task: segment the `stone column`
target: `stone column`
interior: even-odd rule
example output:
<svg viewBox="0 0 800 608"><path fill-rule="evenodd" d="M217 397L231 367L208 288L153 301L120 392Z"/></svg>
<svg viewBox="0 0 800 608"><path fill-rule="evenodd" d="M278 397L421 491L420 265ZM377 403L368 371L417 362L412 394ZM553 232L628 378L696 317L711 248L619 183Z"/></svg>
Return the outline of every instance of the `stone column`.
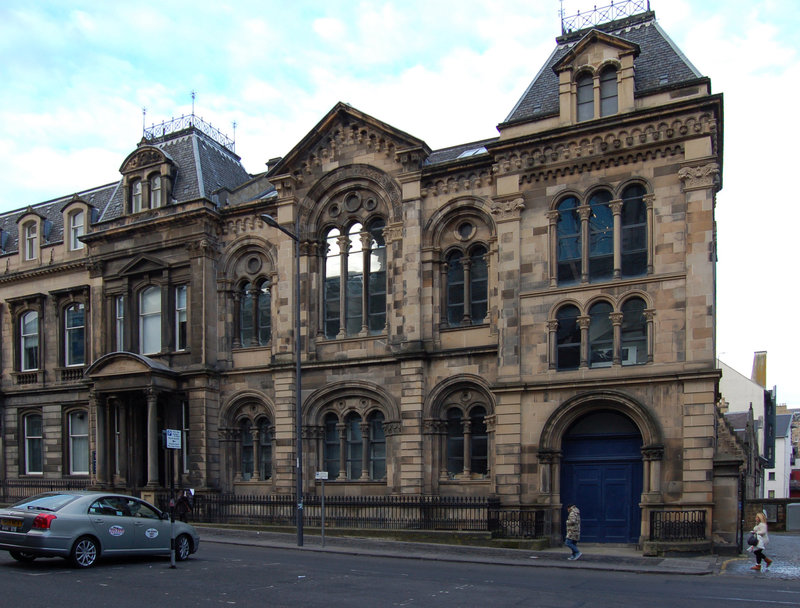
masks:
<svg viewBox="0 0 800 608"><path fill-rule="evenodd" d="M581 222L581 283L588 283L589 277L589 220L591 213L591 207L587 205L583 205L577 208Z"/></svg>
<svg viewBox="0 0 800 608"><path fill-rule="evenodd" d="M612 212L613 216L613 278L618 279L621 277L622 233L621 215L623 204L621 199L609 201L609 206Z"/></svg>
<svg viewBox="0 0 800 608"><path fill-rule="evenodd" d="M95 391L90 391L90 405L95 408L96 416L96 481L100 487L107 487L109 479L107 467L108 459L107 424L107 405L104 399L98 397Z"/></svg>
<svg viewBox="0 0 800 608"><path fill-rule="evenodd" d="M157 423L157 409L158 393L151 388L146 391L147 413L147 488L154 488L158 486L158 451L159 441Z"/></svg>
<svg viewBox="0 0 800 608"><path fill-rule="evenodd" d="M462 473L465 478L471 478L471 419L465 418L462 423L463 433L463 461L464 463Z"/></svg>
<svg viewBox="0 0 800 608"><path fill-rule="evenodd" d="M369 479L369 450L370 440L369 423L362 420L360 425L362 436L362 464L361 479Z"/></svg>
<svg viewBox="0 0 800 608"><path fill-rule="evenodd" d="M590 316L579 316L577 320L580 330L581 335L580 354L580 360L579 367L584 368L588 367L589 355L589 334Z"/></svg>
<svg viewBox="0 0 800 608"><path fill-rule="evenodd" d="M612 324L613 332L613 365L621 365L621 327L623 319L623 314L620 312L612 312L609 316Z"/></svg>
<svg viewBox="0 0 800 608"><path fill-rule="evenodd" d="M551 287L556 287L558 278L558 239L557 224L560 214L557 210L552 210L545 213L548 220L548 231L549 267L549 279Z"/></svg>

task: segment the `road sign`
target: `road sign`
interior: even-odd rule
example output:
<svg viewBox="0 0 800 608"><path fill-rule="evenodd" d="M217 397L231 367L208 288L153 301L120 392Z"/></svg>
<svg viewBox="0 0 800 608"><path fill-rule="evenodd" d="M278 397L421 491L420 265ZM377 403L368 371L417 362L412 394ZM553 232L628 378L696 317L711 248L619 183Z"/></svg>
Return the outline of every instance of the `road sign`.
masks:
<svg viewBox="0 0 800 608"><path fill-rule="evenodd" d="M326 471L317 471L315 474L315 479L318 480L328 480L328 472Z"/></svg>
<svg viewBox="0 0 800 608"><path fill-rule="evenodd" d="M166 447L169 449L181 449L181 430L171 429L166 429Z"/></svg>

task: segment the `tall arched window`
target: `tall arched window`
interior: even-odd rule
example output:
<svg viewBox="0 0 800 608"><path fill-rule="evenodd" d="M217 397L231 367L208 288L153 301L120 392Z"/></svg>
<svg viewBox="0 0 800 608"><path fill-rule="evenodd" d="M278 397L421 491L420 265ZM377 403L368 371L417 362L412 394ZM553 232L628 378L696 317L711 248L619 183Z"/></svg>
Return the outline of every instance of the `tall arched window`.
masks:
<svg viewBox="0 0 800 608"><path fill-rule="evenodd" d="M487 250L485 246L478 244L473 246L465 253L460 250L453 250L446 257L447 278L446 295L447 322L449 326L474 325L483 323L486 317L488 309L488 273Z"/></svg>
<svg viewBox="0 0 800 608"><path fill-rule="evenodd" d="M140 293L139 305L139 313L140 317L139 330L140 350L141 354L153 354L161 352L161 289L157 286L152 286L145 289Z"/></svg>
<svg viewBox="0 0 800 608"><path fill-rule="evenodd" d="M38 370L39 366L39 315L37 311L28 311L21 316L20 323L20 371L26 371Z"/></svg>
<svg viewBox="0 0 800 608"><path fill-rule="evenodd" d="M639 183L626 187L622 194L621 237L621 276L638 276L647 273L647 209L644 201L645 189Z"/></svg>
<svg viewBox="0 0 800 608"><path fill-rule="evenodd" d="M324 419L324 466L331 480L339 478L340 473L340 437L338 425L338 417L333 413L328 413Z"/></svg>
<svg viewBox="0 0 800 608"><path fill-rule="evenodd" d="M612 199L611 193L606 190L600 190L592 195L589 201L590 210L589 225L589 281L606 280L612 278L614 269L614 228L613 215L609 203Z"/></svg>
<svg viewBox="0 0 800 608"><path fill-rule="evenodd" d="M488 472L488 437L486 421L486 410L480 406L475 406L470 411L470 469L471 473L479 475L486 475Z"/></svg>
<svg viewBox="0 0 800 608"><path fill-rule="evenodd" d="M590 323L589 328L589 366L594 368L611 366L613 362L613 328L610 316L613 307L607 302L596 302L589 310Z"/></svg>
<svg viewBox="0 0 800 608"><path fill-rule="evenodd" d="M647 363L648 358L647 347L647 335L646 320L644 312L646 307L645 302L640 298L632 298L625 301L622 306L621 349L622 365L633 365Z"/></svg>
<svg viewBox="0 0 800 608"><path fill-rule="evenodd" d="M133 213L142 211L142 181L137 179L131 183L130 187L131 195L131 209Z"/></svg>
<svg viewBox="0 0 800 608"><path fill-rule="evenodd" d="M154 209L162 206L162 180L160 175L156 174L150 178L149 182L150 192L150 208Z"/></svg>
<svg viewBox="0 0 800 608"><path fill-rule="evenodd" d="M600 72L600 116L608 116L618 113L618 97L617 72L615 66L608 66Z"/></svg>
<svg viewBox="0 0 800 608"><path fill-rule="evenodd" d="M66 366L76 366L85 364L85 308L83 303L75 303L65 308L64 319L65 326L64 345L64 362Z"/></svg>
<svg viewBox="0 0 800 608"><path fill-rule="evenodd" d="M369 446L370 451L369 458L370 478L374 480L381 480L386 478L386 442L384 426L384 416L382 412L377 411L370 414L368 418L369 426L369 437L370 441Z"/></svg>
<svg viewBox="0 0 800 608"><path fill-rule="evenodd" d="M362 302L364 295L364 270L363 247L361 237L362 225L354 222L348 233L348 248L346 258L346 272L347 278L345 296L345 323L347 336L357 335L362 329Z"/></svg>
<svg viewBox="0 0 800 608"><path fill-rule="evenodd" d="M363 462L363 440L361 426L361 416L355 413L350 413L347 417L345 422L346 428L346 464L347 478L352 480L361 478Z"/></svg>
<svg viewBox="0 0 800 608"><path fill-rule="evenodd" d="M367 283L368 289L368 313L369 319L368 326L371 334L382 333L386 326L386 294L387 290L386 263L386 245L384 235L385 221L381 218L377 218L369 223L370 244L369 259L369 279Z"/></svg>
<svg viewBox="0 0 800 608"><path fill-rule="evenodd" d="M447 411L446 418L446 430L447 428L446 445L447 473L451 478L463 473L464 467L464 441L462 415L461 409L455 408L451 408Z"/></svg>
<svg viewBox="0 0 800 608"><path fill-rule="evenodd" d="M577 118L578 122L590 120L594 117L594 84L592 74L588 72L583 72L576 78L577 96Z"/></svg>
<svg viewBox="0 0 800 608"><path fill-rule="evenodd" d="M252 424L249 419L241 420L240 427L241 463L241 477L243 481L248 481L252 478L254 470L254 445L252 429Z"/></svg>
<svg viewBox="0 0 800 608"><path fill-rule="evenodd" d="M341 232L336 228L331 228L326 235L326 248L324 290L324 318L325 336L330 339L336 338L340 330L341 296L341 255L339 241Z"/></svg>
<svg viewBox="0 0 800 608"><path fill-rule="evenodd" d="M471 322L474 324L480 323L485 319L488 309L488 266L486 258L487 252L486 248L481 245L476 245L470 251L470 266L469 270L470 286L470 308Z"/></svg>
<svg viewBox="0 0 800 608"><path fill-rule="evenodd" d="M239 294L239 322L240 328L239 335L242 347L255 346L267 346L271 339L271 293L268 281L263 281L258 288L250 283L243 284Z"/></svg>
<svg viewBox="0 0 800 608"><path fill-rule="evenodd" d="M272 433L271 426L268 420L262 418L258 424L258 436L259 440L258 451L258 468L261 479L266 480L272 478Z"/></svg>
<svg viewBox="0 0 800 608"><path fill-rule="evenodd" d="M69 214L68 218L69 226L68 248L72 251L80 250L84 248L84 244L80 239L84 234L85 215L83 210L76 210Z"/></svg>
<svg viewBox="0 0 800 608"><path fill-rule="evenodd" d="M557 209L559 213L557 224L557 257L558 261L557 276L559 284L567 284L581 281L582 266L581 220L578 210L579 202L576 197L571 196L566 198L558 204Z"/></svg>
<svg viewBox="0 0 800 608"><path fill-rule="evenodd" d="M558 370L576 369L580 366L580 361L581 332L578 323L579 309L573 305L566 305L559 309L556 315L557 324L556 339L556 366Z"/></svg>
<svg viewBox="0 0 800 608"><path fill-rule="evenodd" d="M24 259L28 261L35 260L38 256L39 247L38 246L38 227L36 222L29 222L24 225L23 231L25 240L24 247Z"/></svg>
<svg viewBox="0 0 800 608"><path fill-rule="evenodd" d="M450 253L447 257L447 321L450 326L457 326L461 324L465 316L464 311L465 296L464 289L464 271L462 262L463 254L459 249Z"/></svg>

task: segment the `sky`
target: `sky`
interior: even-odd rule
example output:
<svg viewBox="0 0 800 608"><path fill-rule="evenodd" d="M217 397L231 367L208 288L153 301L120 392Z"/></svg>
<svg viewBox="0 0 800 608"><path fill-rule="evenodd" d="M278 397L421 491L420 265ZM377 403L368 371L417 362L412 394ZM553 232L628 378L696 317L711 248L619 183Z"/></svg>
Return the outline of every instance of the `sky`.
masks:
<svg viewBox="0 0 800 608"><path fill-rule="evenodd" d="M420 139L434 149L492 137L554 48L560 29L559 0L294 0L136 1L0 0L0 213L117 181L122 160L137 146L143 127L193 112L236 140L236 151L249 173L262 172L268 159L285 155L340 100ZM776 387L778 402L800 409L800 373L794 369L794 343L800 336L797 322L773 312L797 295L800 210L797 185L785 177L793 175L799 131L796 106L800 87L800 4L795 0L649 0L661 26L701 73L711 79L713 93L724 93L723 189L717 196L718 263L717 270L717 356L749 378L755 351L767 351L767 387ZM563 0L565 15L609 4L603 0Z"/></svg>

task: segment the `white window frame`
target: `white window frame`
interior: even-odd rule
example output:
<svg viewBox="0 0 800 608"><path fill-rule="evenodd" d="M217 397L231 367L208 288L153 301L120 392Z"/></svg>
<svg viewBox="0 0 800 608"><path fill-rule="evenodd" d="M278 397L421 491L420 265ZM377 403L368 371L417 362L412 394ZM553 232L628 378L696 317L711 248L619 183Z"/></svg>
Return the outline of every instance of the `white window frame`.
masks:
<svg viewBox="0 0 800 608"><path fill-rule="evenodd" d="M83 210L77 210L69 215L69 249L73 251L84 249L84 244L79 238L84 235L84 217L85 215Z"/></svg>
<svg viewBox="0 0 800 608"><path fill-rule="evenodd" d="M88 413L84 410L77 410L70 413L68 417L69 437L69 466L71 475L89 475L89 447L88 424ZM85 450L85 469L76 467L76 455L79 450ZM75 416L84 416L86 426L85 430L80 428L77 432L74 423Z"/></svg>
<svg viewBox="0 0 800 608"><path fill-rule="evenodd" d="M151 286L142 290L139 295L139 352L144 355L160 353L162 345L161 336L161 288L157 286ZM158 338L151 343L148 339L151 335L147 330L154 331L157 327L157 333L152 334ZM146 296L152 294L157 294L159 298L146 301ZM146 305L157 303L157 307L148 308Z"/></svg>
<svg viewBox="0 0 800 608"><path fill-rule="evenodd" d="M125 342L124 337L125 331L125 297L121 295L115 298L115 329L116 351L125 351Z"/></svg>
<svg viewBox="0 0 800 608"><path fill-rule="evenodd" d="M29 261L37 259L38 255L38 225L34 220L25 224L24 228L25 246L24 252L25 260Z"/></svg>
<svg viewBox="0 0 800 608"><path fill-rule="evenodd" d="M142 181L138 179L131 183L131 208L133 213L136 213L142 211Z"/></svg>
<svg viewBox="0 0 800 608"><path fill-rule="evenodd" d="M162 206L163 197L162 182L161 175L157 174L149 178L150 199L149 204L151 210Z"/></svg>
<svg viewBox="0 0 800 608"><path fill-rule="evenodd" d="M85 352L86 344L85 340L86 318L86 306L82 303L78 302L67 306L64 310L64 362L67 367L76 366L81 366L85 364ZM77 332L81 333L81 340L84 346L82 359L79 361L74 360L74 354L71 348L71 335ZM84 311L83 325L69 326L69 311L76 307Z"/></svg>
<svg viewBox="0 0 800 608"><path fill-rule="evenodd" d="M188 339L188 289L186 285L180 285L175 288L175 347L176 351L181 351L186 350Z"/></svg>
<svg viewBox="0 0 800 608"><path fill-rule="evenodd" d="M39 320L39 313L35 310L28 310L20 316L20 370L24 372L38 370L40 365L40 343ZM27 348L29 342L35 345L36 349L36 360L35 365L31 365L26 356ZM26 319L31 315L35 315L36 322L34 330L26 334Z"/></svg>
<svg viewBox="0 0 800 608"><path fill-rule="evenodd" d="M44 423L42 415L38 414L29 414L24 417L23 421L25 440L25 475L43 475L44 455L43 451L44 445L43 437ZM31 434L29 427L29 423L34 416L40 420L41 430L38 435ZM34 470L31 464L31 455L34 449L38 452L41 465L38 470Z"/></svg>

